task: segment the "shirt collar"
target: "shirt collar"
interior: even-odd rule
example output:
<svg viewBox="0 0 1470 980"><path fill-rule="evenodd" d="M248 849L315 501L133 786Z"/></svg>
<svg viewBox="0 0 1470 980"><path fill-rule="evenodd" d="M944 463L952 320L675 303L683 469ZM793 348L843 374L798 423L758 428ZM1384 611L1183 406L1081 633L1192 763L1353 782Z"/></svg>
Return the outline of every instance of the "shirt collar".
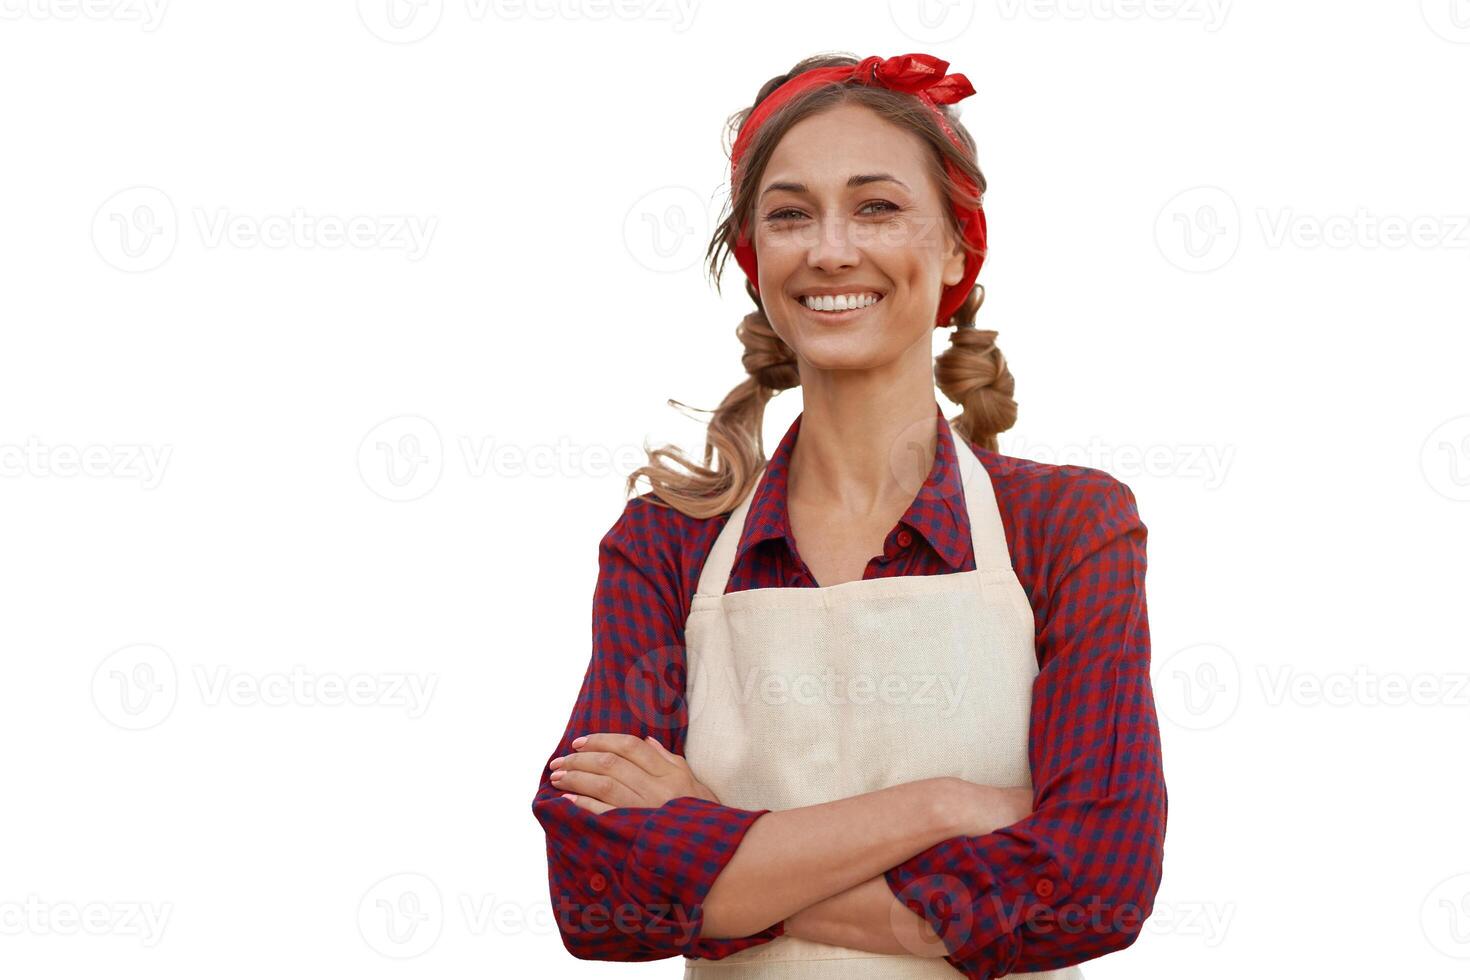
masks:
<svg viewBox="0 0 1470 980"><path fill-rule="evenodd" d="M957 454L950 425L936 400L935 407L937 446L934 463L925 482L900 520L925 539L952 569L959 570L967 556L971 537ZM753 546L770 539L782 539L792 555L796 553L787 507L788 468L802 418L800 413L790 426L767 463L765 475L752 498L746 525L734 559L738 563Z"/></svg>

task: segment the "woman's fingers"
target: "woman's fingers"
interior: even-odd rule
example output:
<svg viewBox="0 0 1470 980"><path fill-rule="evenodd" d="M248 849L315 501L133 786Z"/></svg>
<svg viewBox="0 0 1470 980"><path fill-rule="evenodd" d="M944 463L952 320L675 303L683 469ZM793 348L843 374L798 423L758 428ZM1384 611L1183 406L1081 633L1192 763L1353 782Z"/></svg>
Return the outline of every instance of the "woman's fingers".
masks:
<svg viewBox="0 0 1470 980"><path fill-rule="evenodd" d="M675 796L688 795L711 799L713 794L694 780L685 761L653 739L624 733L596 733L573 740L573 753L551 760L551 784L563 792L591 798L602 810L588 804L585 808L598 812L619 807L657 807Z"/></svg>
<svg viewBox="0 0 1470 980"><path fill-rule="evenodd" d="M561 791L589 795L612 806L640 806L641 797L636 788L628 785L624 780L635 767L616 756L608 753L573 754L552 762L551 784Z"/></svg>
<svg viewBox="0 0 1470 980"><path fill-rule="evenodd" d="M677 765L682 761L680 757L666 749L654 736L650 735L643 740L654 746L656 750L664 761L672 765Z"/></svg>
<svg viewBox="0 0 1470 980"><path fill-rule="evenodd" d="M573 741L573 746L577 753L598 752L613 753L650 775L656 776L666 771L668 767L665 753L655 749L650 742L636 735L621 733L595 733Z"/></svg>
<svg viewBox="0 0 1470 980"><path fill-rule="evenodd" d="M588 795L576 794L568 794L568 798L578 807L589 811L595 814L600 814L615 808Z"/></svg>
<svg viewBox="0 0 1470 980"><path fill-rule="evenodd" d="M667 771L669 767L659 752L638 736L620 733L597 733L574 740L574 753L552 760L553 784L567 792L584 793L614 807L657 805L651 798L651 791L656 790L657 773Z"/></svg>

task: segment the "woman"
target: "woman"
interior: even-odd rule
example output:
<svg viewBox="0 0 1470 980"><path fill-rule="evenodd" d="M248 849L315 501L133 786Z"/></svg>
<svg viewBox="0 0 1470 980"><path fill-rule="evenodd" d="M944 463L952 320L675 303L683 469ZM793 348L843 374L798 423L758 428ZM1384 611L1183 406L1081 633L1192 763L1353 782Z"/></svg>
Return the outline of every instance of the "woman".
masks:
<svg viewBox="0 0 1470 980"><path fill-rule="evenodd" d="M991 332L974 329L986 232L974 143L948 107L974 90L937 57L809 58L763 86L753 106L733 118L731 212L710 245L712 274L721 249L734 250L757 308L740 326L748 377L713 413L703 466L666 447L629 478L648 477L655 491L633 498L601 542L591 661L567 730L542 775L532 810L546 832L552 899L564 944L579 959L648 960L684 955L686 978L892 978L1034 974L1077 980L1076 964L1133 943L1160 884L1167 804L1151 685L1144 581L1146 532L1128 487L1097 469L1036 463L999 454L996 435L1014 423L1013 382ZM801 385L804 407L767 463L760 438L764 405L777 391ZM954 326L950 350L931 363L933 327ZM948 422L933 397L935 382L964 412Z"/></svg>

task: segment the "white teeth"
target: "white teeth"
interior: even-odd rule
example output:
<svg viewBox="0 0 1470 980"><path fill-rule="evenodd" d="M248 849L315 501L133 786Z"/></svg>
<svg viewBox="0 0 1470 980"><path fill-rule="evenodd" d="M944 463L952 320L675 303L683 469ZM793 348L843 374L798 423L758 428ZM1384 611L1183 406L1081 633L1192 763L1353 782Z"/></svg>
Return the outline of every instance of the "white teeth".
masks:
<svg viewBox="0 0 1470 980"><path fill-rule="evenodd" d="M801 298L802 303L810 309L825 311L841 311L869 306L879 301L880 297L876 294L870 293L858 294L811 296L806 296Z"/></svg>

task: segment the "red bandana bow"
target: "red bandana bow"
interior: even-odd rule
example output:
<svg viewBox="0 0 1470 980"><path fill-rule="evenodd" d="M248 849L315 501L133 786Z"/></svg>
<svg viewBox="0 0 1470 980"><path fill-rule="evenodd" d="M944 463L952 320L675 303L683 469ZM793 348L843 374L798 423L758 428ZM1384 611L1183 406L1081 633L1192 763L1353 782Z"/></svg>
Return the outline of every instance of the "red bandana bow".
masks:
<svg viewBox="0 0 1470 980"><path fill-rule="evenodd" d="M945 74L950 63L929 54L912 53L886 58L870 56L850 66L813 69L792 78L772 92L747 117L732 147L731 182L732 197L739 190L740 164L755 135L768 118L797 95L814 87L835 82L877 86L913 94L929 107L943 131L956 146L963 148L958 136L935 106L954 103L976 93L965 74ZM944 325L968 296L984 261L987 237L983 207L969 208L954 200L951 204L965 240L981 251L968 256L961 281L943 290L935 326ZM758 295L759 287L755 250L746 228L741 227L733 253ZM946 160L945 167L951 178L970 195L979 194L975 183Z"/></svg>

